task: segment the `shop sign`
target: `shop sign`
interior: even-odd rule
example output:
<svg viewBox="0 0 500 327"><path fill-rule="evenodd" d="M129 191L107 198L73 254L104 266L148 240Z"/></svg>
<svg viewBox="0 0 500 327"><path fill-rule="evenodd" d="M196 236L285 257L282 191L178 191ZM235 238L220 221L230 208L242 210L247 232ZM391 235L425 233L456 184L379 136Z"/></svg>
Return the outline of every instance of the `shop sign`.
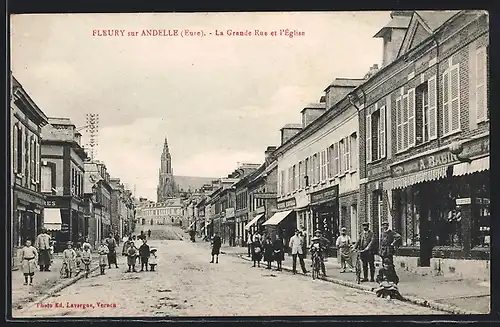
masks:
<svg viewBox="0 0 500 327"><path fill-rule="evenodd" d="M466 205L471 204L471 198L460 198L456 199L456 205Z"/></svg>
<svg viewBox="0 0 500 327"><path fill-rule="evenodd" d="M328 200L332 200L338 197L339 191L339 189L338 184L334 186L317 192L311 193L311 203L315 203L322 202Z"/></svg>
<svg viewBox="0 0 500 327"><path fill-rule="evenodd" d="M296 200L297 199L294 198L290 199L283 201L277 203L277 209L280 210L292 208L296 206Z"/></svg>
<svg viewBox="0 0 500 327"><path fill-rule="evenodd" d="M253 196L256 199L273 199L277 198L277 193L254 193Z"/></svg>
<svg viewBox="0 0 500 327"><path fill-rule="evenodd" d="M63 208L68 207L68 200L60 198L55 198L49 199L51 198L44 200L44 206L50 208Z"/></svg>
<svg viewBox="0 0 500 327"><path fill-rule="evenodd" d="M38 204L43 205L43 198L40 196L36 196L29 193L26 193L20 190L16 190L17 199L22 200L23 200L23 202L31 204Z"/></svg>
<svg viewBox="0 0 500 327"><path fill-rule="evenodd" d="M391 173L393 177L397 177L411 173L418 172L437 167L454 164L458 162L457 157L447 149L427 156L422 157L391 167ZM483 154L489 153L489 138L485 138L476 140L463 144L463 150L460 155L463 157L472 157Z"/></svg>

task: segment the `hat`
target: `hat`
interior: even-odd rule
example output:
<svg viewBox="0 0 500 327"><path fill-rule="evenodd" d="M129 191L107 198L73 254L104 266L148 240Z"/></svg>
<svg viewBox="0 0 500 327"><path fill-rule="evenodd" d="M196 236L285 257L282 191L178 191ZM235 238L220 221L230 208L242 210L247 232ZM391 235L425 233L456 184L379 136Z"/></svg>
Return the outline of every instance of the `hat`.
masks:
<svg viewBox="0 0 500 327"><path fill-rule="evenodd" d="M314 231L314 234L322 233L320 232L322 231L318 229Z"/></svg>
<svg viewBox="0 0 500 327"><path fill-rule="evenodd" d="M342 231L346 231L347 230L346 227L342 227L341 230Z"/></svg>
<svg viewBox="0 0 500 327"><path fill-rule="evenodd" d="M68 245L72 245L74 243L72 241L68 241L66 244Z"/></svg>
<svg viewBox="0 0 500 327"><path fill-rule="evenodd" d="M381 225L389 225L388 221L386 220L384 221L382 221Z"/></svg>
<svg viewBox="0 0 500 327"><path fill-rule="evenodd" d="M155 248L153 248L149 251L151 252L155 252L158 250Z"/></svg>
<svg viewBox="0 0 500 327"><path fill-rule="evenodd" d="M369 222L364 222L363 221L362 226L369 226Z"/></svg>

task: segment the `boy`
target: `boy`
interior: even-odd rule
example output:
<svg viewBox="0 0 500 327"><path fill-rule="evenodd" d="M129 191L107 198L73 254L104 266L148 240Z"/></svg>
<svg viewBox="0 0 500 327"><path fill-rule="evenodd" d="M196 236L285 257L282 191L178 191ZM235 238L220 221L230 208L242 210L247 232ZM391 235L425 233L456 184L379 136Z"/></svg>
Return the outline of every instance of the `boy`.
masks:
<svg viewBox="0 0 500 327"><path fill-rule="evenodd" d="M146 269L147 272L148 270L148 260L150 256L150 248L148 244L147 246L147 240L144 236L142 239L143 243L140 247L139 249L139 253L141 262L141 272L144 271L144 266Z"/></svg>
<svg viewBox="0 0 500 327"><path fill-rule="evenodd" d="M75 251L72 247L73 243L70 241L68 242L67 243L67 247L63 252L63 262L66 266L67 272L67 277L71 278L73 273L75 272L76 266L76 259L77 255Z"/></svg>
<svg viewBox="0 0 500 327"><path fill-rule="evenodd" d="M379 283L379 287L375 290L377 297L384 297L390 300L390 299L394 298L399 299L403 299L399 292L397 285L399 282L399 278L396 273L393 264L389 258L383 258L383 265L378 274L376 278L376 282Z"/></svg>
<svg viewBox="0 0 500 327"><path fill-rule="evenodd" d="M137 253L138 255L137 249L134 243L132 242L129 247L127 251L127 257L128 271L126 272L132 272L130 271L136 272L135 268Z"/></svg>
<svg viewBox="0 0 500 327"><path fill-rule="evenodd" d="M22 270L24 275L25 281L23 285L28 285L28 276L29 278L29 285L31 286L33 283L33 279L34 273L37 268L38 253L35 247L32 246L30 240L26 240L25 246L23 248L21 252L21 258Z"/></svg>
<svg viewBox="0 0 500 327"><path fill-rule="evenodd" d="M150 271L155 271L155 268L158 262L158 260L156 254L157 250L156 248L152 248L151 251L151 255L149 259Z"/></svg>
<svg viewBox="0 0 500 327"><path fill-rule="evenodd" d="M83 251L81 255L82 261L84 266L85 274L85 278L88 278L88 275L90 271L90 267L92 256L90 249L90 244L86 243L84 243L83 247Z"/></svg>
<svg viewBox="0 0 500 327"><path fill-rule="evenodd" d="M102 242L99 248L98 249L99 258L100 274L103 275L105 274L105 269L108 264L108 256L109 250L106 244L106 240L102 240Z"/></svg>

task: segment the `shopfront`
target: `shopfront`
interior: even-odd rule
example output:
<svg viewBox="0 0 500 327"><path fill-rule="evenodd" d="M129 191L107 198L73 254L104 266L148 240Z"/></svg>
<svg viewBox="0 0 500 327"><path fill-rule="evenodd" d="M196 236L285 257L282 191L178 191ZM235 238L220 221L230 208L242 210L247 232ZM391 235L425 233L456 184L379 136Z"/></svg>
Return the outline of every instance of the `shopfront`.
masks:
<svg viewBox="0 0 500 327"><path fill-rule="evenodd" d="M276 238L276 235L279 235L284 242L285 246L285 251L290 252L289 245L290 238L294 235L297 228L297 218L296 213L294 210L296 207L296 198L292 198L284 201L277 202L277 211L266 221L262 224L266 229L266 233L271 236L272 241Z"/></svg>
<svg viewBox="0 0 500 327"><path fill-rule="evenodd" d="M464 144L459 156L461 160L447 149L391 166L392 179L384 184L384 191L387 195L395 229L402 234L402 243L398 254L402 256L417 257L416 265L420 267L432 267L434 258L456 259L490 260L490 189L489 166L489 137L470 141Z"/></svg>
<svg viewBox="0 0 500 327"><path fill-rule="evenodd" d="M330 248L328 254L331 256L336 256L336 250L335 243L336 239L339 235L339 201L338 197L339 193L339 188L338 184L333 186L310 194L310 204L312 211L312 231L319 230L321 231L323 236L330 241Z"/></svg>
<svg viewBox="0 0 500 327"><path fill-rule="evenodd" d="M235 216L235 212L234 208L228 208L225 210L224 219L223 217L224 225L224 230L225 240L228 242L229 246L235 246L236 233Z"/></svg>
<svg viewBox="0 0 500 327"><path fill-rule="evenodd" d="M43 195L27 190L27 191L15 184L13 195L13 219L14 241L15 246L22 246L28 238L33 241L40 232L42 228L42 213L44 206Z"/></svg>

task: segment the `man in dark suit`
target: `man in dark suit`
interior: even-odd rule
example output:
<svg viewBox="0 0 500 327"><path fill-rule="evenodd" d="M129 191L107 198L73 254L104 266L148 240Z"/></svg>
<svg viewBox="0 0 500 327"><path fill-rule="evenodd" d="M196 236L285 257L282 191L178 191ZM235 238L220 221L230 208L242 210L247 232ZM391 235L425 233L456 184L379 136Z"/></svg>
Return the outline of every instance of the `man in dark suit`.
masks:
<svg viewBox="0 0 500 327"><path fill-rule="evenodd" d="M370 281L374 283L375 267L374 260L374 256L376 252L375 245L376 245L374 235L372 231L370 231L368 222L363 222L363 232L359 236L358 241L354 247L360 251L360 257L362 262L363 272L364 277L361 282L368 282L368 265L370 269Z"/></svg>
<svg viewBox="0 0 500 327"><path fill-rule="evenodd" d="M400 234L394 231L389 228L389 224L386 220L381 223L382 228L382 232L380 238L380 243L379 254L382 259L387 258L393 265L393 257L395 253L397 245L400 245L402 238Z"/></svg>

